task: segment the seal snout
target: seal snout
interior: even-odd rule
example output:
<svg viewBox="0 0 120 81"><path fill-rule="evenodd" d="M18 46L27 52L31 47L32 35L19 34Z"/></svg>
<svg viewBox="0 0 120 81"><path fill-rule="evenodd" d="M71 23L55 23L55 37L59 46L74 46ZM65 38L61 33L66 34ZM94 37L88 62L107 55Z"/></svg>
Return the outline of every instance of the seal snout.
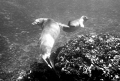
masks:
<svg viewBox="0 0 120 81"><path fill-rule="evenodd" d="M37 18L33 23L32 21L32 25L35 25L39 23L40 22Z"/></svg>
<svg viewBox="0 0 120 81"><path fill-rule="evenodd" d="M34 22L33 21L32 25L36 25L38 23Z"/></svg>

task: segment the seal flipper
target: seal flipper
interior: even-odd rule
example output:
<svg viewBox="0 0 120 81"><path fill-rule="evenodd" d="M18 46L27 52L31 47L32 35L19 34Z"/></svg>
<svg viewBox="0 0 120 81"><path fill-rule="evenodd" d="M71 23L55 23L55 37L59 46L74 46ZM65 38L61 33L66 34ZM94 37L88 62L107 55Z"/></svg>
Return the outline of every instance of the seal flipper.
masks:
<svg viewBox="0 0 120 81"><path fill-rule="evenodd" d="M46 59L43 58L43 59L47 65L51 68L53 68L51 64L52 63L50 63L48 58ZM47 60L48 60L48 61L47 62Z"/></svg>
<svg viewBox="0 0 120 81"><path fill-rule="evenodd" d="M44 54L46 55L42 55L42 58L45 62L51 69L54 68L54 64L53 63L50 59L50 54Z"/></svg>

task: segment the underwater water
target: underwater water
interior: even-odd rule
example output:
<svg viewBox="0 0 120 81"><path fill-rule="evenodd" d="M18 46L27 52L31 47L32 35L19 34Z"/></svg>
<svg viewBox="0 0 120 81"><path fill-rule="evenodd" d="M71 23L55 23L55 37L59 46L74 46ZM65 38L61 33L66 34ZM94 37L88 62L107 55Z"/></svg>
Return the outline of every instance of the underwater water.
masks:
<svg viewBox="0 0 120 81"><path fill-rule="evenodd" d="M35 21L33 20L39 17L43 17L52 18L62 23L67 24L69 20L72 20L80 17L84 15L88 16L89 20L85 23L86 28L81 28L78 30L74 32L64 32L63 30L58 41L53 49L53 52L57 48L64 44L69 40L75 36L77 35L94 33L95 34L105 33L108 32L115 35L115 36L119 36L120 26L119 21L120 23L120 11L119 9L120 5L120 1L118 0L112 1L114 0L0 0L0 80L7 81L13 81L17 79L20 75L22 76L28 71L31 69L31 64L35 62L36 62L38 56L40 52L39 50L39 46L38 41L41 30L41 28L37 26L32 26L31 22Z"/></svg>

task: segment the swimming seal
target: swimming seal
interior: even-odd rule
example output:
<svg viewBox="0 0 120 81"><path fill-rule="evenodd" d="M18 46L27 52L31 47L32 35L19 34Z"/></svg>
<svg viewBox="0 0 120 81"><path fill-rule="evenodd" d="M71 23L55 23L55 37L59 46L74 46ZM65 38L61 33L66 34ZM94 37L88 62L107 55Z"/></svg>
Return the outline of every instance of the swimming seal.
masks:
<svg viewBox="0 0 120 81"><path fill-rule="evenodd" d="M84 25L84 21L85 23L88 19L88 17L86 16L82 16L78 19L74 20L68 22L68 26L71 27L80 27L84 28L85 26Z"/></svg>
<svg viewBox="0 0 120 81"><path fill-rule="evenodd" d="M42 27L43 30L42 31L41 35L39 39L40 43L40 49L42 50L42 54L40 54L43 59L47 64L50 68L54 68L54 65L50 57L51 55L51 51L57 38L59 37L60 33L60 31L61 27L65 27L69 28L70 27L66 25L61 23L57 22L50 18L37 18L39 19L35 19L35 21L31 24L36 25L38 25Z"/></svg>

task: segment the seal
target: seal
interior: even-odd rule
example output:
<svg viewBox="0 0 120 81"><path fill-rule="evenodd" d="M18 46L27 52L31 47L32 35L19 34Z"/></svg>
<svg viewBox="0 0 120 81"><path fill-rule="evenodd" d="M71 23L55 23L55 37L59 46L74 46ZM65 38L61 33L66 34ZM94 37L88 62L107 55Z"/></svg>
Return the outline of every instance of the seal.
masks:
<svg viewBox="0 0 120 81"><path fill-rule="evenodd" d="M51 55L51 51L55 43L57 38L59 37L61 28L62 26L62 28L65 27L69 28L70 27L66 25L61 23L57 22L54 20L50 18L39 18L35 19L35 21L31 24L34 25L38 25L43 29L39 39L40 43L40 47L42 54L40 54L40 58L41 56L42 58L50 68L54 68L54 65L50 57Z"/></svg>
<svg viewBox="0 0 120 81"><path fill-rule="evenodd" d="M68 26L71 27L80 27L84 28L85 26L84 25L84 21L85 23L88 19L88 17L86 16L82 16L78 19L76 19L68 22Z"/></svg>

